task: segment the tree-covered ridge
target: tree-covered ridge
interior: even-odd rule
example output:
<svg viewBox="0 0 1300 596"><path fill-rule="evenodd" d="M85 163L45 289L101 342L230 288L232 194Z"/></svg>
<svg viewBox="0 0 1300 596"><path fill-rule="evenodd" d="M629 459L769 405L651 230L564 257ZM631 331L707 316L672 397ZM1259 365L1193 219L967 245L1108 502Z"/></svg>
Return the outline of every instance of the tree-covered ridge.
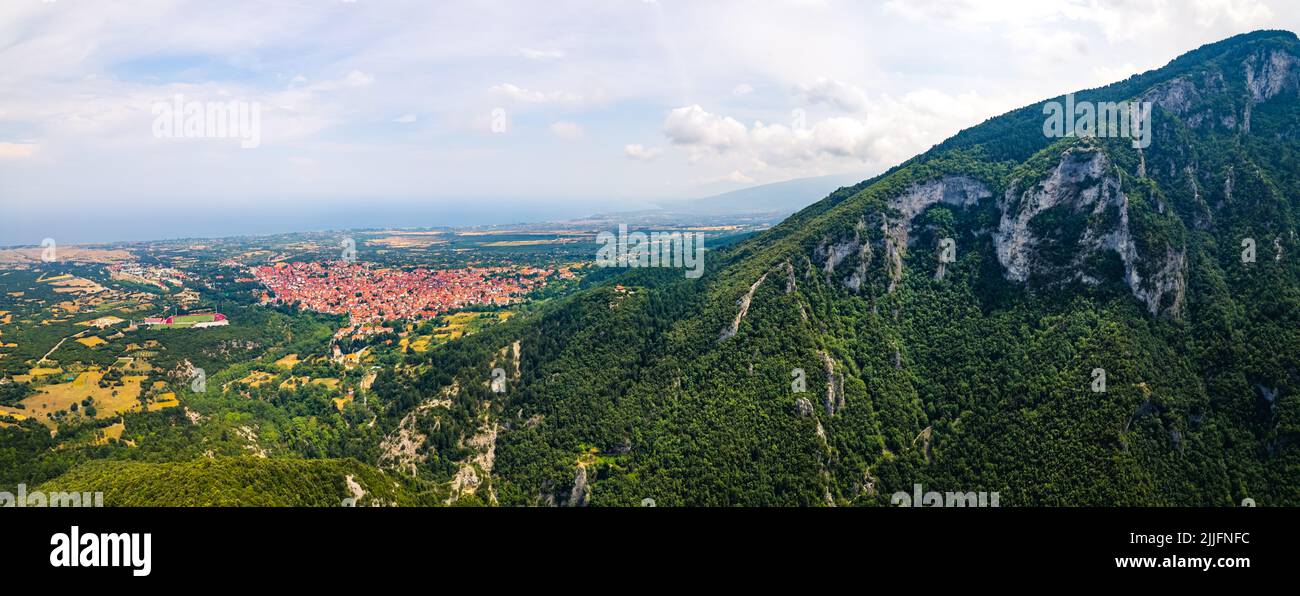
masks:
<svg viewBox="0 0 1300 596"><path fill-rule="evenodd" d="M172 506L202 507L217 506L284 506L309 507L430 505L439 502L428 487L416 481L386 472L353 460L268 459L244 456L240 457L204 458L178 463L151 463L103 461L84 464L36 489L45 493L95 491L103 492L103 505L133 507Z"/></svg>
<svg viewBox="0 0 1300 596"><path fill-rule="evenodd" d="M1271 504L1294 504L1299 495L1295 473L1298 306L1294 199L1295 89L1258 102L1245 84L1252 57L1296 50L1290 33L1260 32L1202 48L1157 71L1078 96L1080 101L1137 99L1172 80L1215 81L1198 104L1155 107L1153 146L1140 152L1125 139L1051 139L1043 136L1041 104L992 120L865 184L843 189L764 234L710 256L710 274L698 285L638 271L619 279L637 297L604 309L610 288L597 289L551 312L544 342L518 330L527 359L523 381L504 408L535 423L498 435L497 483L506 502L632 504L649 497L661 504L880 504L916 482L942 489L999 491L1008 504L1234 504L1247 497ZM1115 184L1117 203L1092 213L1066 208L1044 211L1027 222L1040 250L1033 255L1069 274L1008 282L990 231L1016 199L1049 177L1073 153L1094 157L1100 174L1077 185ZM982 185L988 196L971 204L931 204L907 223L907 246L890 245L901 216L897 199L937 179ZM1080 238L1108 236L1120 226L1120 205L1133 255L1126 263L1104 244L1077 260ZM850 247L867 266L854 288L852 268L826 267L836 244ZM935 279L937 241L949 236L962 248L941 279ZM1242 263L1240 252L1245 237L1267 248L1255 262ZM806 394L789 388L795 368L806 373ZM1106 392L1091 390L1096 367L1107 372ZM1170 286L1144 305L1155 278ZM901 254L901 270L888 262L891 249Z"/></svg>

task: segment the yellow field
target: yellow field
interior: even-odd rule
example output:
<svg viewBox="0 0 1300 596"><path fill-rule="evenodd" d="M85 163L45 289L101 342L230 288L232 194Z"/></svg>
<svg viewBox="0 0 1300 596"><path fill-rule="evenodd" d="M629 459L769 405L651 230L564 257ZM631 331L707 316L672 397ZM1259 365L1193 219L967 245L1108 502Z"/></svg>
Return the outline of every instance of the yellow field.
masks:
<svg viewBox="0 0 1300 596"><path fill-rule="evenodd" d="M274 379L274 375L261 371L254 371L239 381L252 387L258 387L269 382Z"/></svg>
<svg viewBox="0 0 1300 596"><path fill-rule="evenodd" d="M49 368L37 367L29 370L29 376L34 378L35 377L45 376L62 373L64 371L60 368Z"/></svg>
<svg viewBox="0 0 1300 596"><path fill-rule="evenodd" d="M27 397L21 402L32 417L47 420L55 412L66 410L74 403L79 403L87 397L93 397L96 410L96 418L108 418L125 411L139 408L138 398L140 394L141 384L147 376L123 376L123 387L100 388L97 384L103 376L103 371L91 370L82 373L71 382L48 385L40 388L37 394Z"/></svg>
<svg viewBox="0 0 1300 596"><path fill-rule="evenodd" d="M292 377L282 382L279 387L286 389L292 389L310 384L326 386L332 388L337 387L340 383L339 379L329 378L319 378L313 379L309 377Z"/></svg>
<svg viewBox="0 0 1300 596"><path fill-rule="evenodd" d="M148 411L152 412L179 406L180 404L175 393L173 392L167 392L158 396L156 401L148 405Z"/></svg>
<svg viewBox="0 0 1300 596"><path fill-rule="evenodd" d="M106 290L102 286L93 281L68 275L64 275L56 278L52 278L41 280L55 287L55 293L96 293Z"/></svg>
<svg viewBox="0 0 1300 596"><path fill-rule="evenodd" d="M298 354L290 354L276 361L275 364L286 368L292 370L300 361Z"/></svg>
<svg viewBox="0 0 1300 596"><path fill-rule="evenodd" d="M80 338L74 341L88 347L93 348L97 346L106 344L108 342L97 336L89 336L91 337Z"/></svg>
<svg viewBox="0 0 1300 596"><path fill-rule="evenodd" d="M153 370L153 366L141 357L119 357L113 366L118 367L125 371L136 372L148 372Z"/></svg>
<svg viewBox="0 0 1300 596"><path fill-rule="evenodd" d="M100 445L107 444L110 438L120 440L125 428L124 422L118 422L101 430L102 436L96 438L93 444Z"/></svg>
<svg viewBox="0 0 1300 596"><path fill-rule="evenodd" d="M100 263L109 263L121 261L130 261L133 257L128 251L117 249L90 249L60 245L57 249L58 260L65 261ZM42 262L43 247L33 247L29 248L0 250L0 263L38 263Z"/></svg>
<svg viewBox="0 0 1300 596"><path fill-rule="evenodd" d="M442 244L446 244L447 240L426 237L398 236L393 236L368 239L365 243L383 246L390 248L422 248L434 245Z"/></svg>
<svg viewBox="0 0 1300 596"><path fill-rule="evenodd" d="M93 326L103 328L126 322L125 320L115 316L107 316L92 320L80 322L78 325L85 326Z"/></svg>
<svg viewBox="0 0 1300 596"><path fill-rule="evenodd" d="M577 239L563 238L555 238L553 239L521 240L507 241L495 241L482 244L485 247L509 247L528 246L557 244L572 243L577 241Z"/></svg>

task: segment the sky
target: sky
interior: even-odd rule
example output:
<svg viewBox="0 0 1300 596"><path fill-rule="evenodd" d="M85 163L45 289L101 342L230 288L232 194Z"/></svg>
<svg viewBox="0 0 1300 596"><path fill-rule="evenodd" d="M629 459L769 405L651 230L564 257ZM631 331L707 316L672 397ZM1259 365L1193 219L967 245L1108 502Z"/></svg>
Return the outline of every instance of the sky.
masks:
<svg viewBox="0 0 1300 596"><path fill-rule="evenodd" d="M461 225L534 220L641 208L660 199L695 197L794 178L833 174L875 175L971 125L1034 101L1104 84L1159 66L1200 45L1259 28L1300 29L1300 4L1292 0L572 0L455 1L392 0L3 0L0 4L0 245L35 244L50 236L66 243L355 227ZM223 132L187 114L220 105L244 114ZM168 110L180 105L181 127Z"/></svg>

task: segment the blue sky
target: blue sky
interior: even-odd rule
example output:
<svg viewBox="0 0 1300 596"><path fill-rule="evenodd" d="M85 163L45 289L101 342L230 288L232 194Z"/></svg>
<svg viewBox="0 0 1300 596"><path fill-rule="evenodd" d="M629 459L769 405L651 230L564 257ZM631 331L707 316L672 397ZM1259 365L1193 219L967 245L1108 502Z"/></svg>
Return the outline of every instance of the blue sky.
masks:
<svg viewBox="0 0 1300 596"><path fill-rule="evenodd" d="M656 199L701 196L756 184L827 174L874 174L975 123L1035 100L1114 81L1158 65L1201 44L1259 28L1298 29L1296 3L1282 0L924 0L867 2L830 0L702 1L643 0L430 2L410 0L7 0L0 5L0 197L0 244L37 243L44 237L70 236L72 242L169 235L140 224L141 219L173 213L187 221L216 209L226 214L220 225L178 224L190 234L262 232L393 216L400 225L444 225L555 214L638 207ZM178 95L195 102L238 102L260 108L260 143L253 149L227 138L158 138L153 107Z"/></svg>

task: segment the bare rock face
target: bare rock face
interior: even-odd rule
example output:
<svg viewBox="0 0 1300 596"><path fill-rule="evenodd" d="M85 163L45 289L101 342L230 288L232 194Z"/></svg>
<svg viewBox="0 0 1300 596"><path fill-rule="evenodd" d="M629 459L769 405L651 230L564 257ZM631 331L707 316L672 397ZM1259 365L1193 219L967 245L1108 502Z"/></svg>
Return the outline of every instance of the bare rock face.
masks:
<svg viewBox="0 0 1300 596"><path fill-rule="evenodd" d="M590 489L585 466L579 465L576 469L574 483L567 501L568 506L573 507L585 507L589 501L590 495Z"/></svg>
<svg viewBox="0 0 1300 596"><path fill-rule="evenodd" d="M1098 144L1089 142L1067 149L1039 181L1014 179L995 205L999 213L998 228L992 232L994 248L1005 278L1014 282L1099 284L1107 280L1121 280L1151 314L1181 315L1186 289L1186 253L1184 245L1170 245L1171 239L1145 234L1144 243L1136 242L1130 219L1130 199L1123 190L1122 174ZM888 201L889 211L862 218L849 233L824 238L811 254L825 280L859 292L872 265L892 292L902 277L915 218L933 206L974 207L993 195L988 184L964 175L948 175L911 185ZM1164 86L1159 97L1174 111L1183 108L1197 88L1189 83ZM1157 217L1172 217L1158 197L1151 197ZM734 333L734 326L723 330L724 337ZM748 302L742 297L741 313ZM878 227L869 231L867 221Z"/></svg>
<svg viewBox="0 0 1300 596"><path fill-rule="evenodd" d="M910 227L914 218L932 205L941 204L963 207L976 205L980 200L993 195L986 185L979 181L965 176L950 176L912 185L901 195L890 200L888 205L900 213L900 217L888 221L889 235L895 246L905 250L908 245Z"/></svg>
<svg viewBox="0 0 1300 596"><path fill-rule="evenodd" d="M1218 126L1228 130L1239 130L1249 132L1252 107L1278 96L1300 94L1300 59L1290 52L1279 49L1263 49L1246 58L1241 64L1244 73L1246 102L1243 106L1236 98L1241 95L1242 90L1231 88L1221 72L1214 70L1180 76L1155 86L1138 97L1138 101L1149 102L1169 113L1182 118L1189 127L1196 129ZM1221 100L1226 97L1235 98L1226 104Z"/></svg>
<svg viewBox="0 0 1300 596"><path fill-rule="evenodd" d="M821 355L827 376L827 383L824 401L825 410L828 416L833 416L838 411L843 410L845 406L844 385L844 375L836 373L834 360L826 352L822 351Z"/></svg>
<svg viewBox="0 0 1300 596"><path fill-rule="evenodd" d="M836 239L825 239L814 251L813 260L821 265L827 283L831 283L833 275L842 264L849 264L853 269L842 281L844 286L857 292L865 282L878 248L884 256L883 264L889 279L889 291L893 291L903 272L903 260L908 248L913 219L932 205L943 204L965 207L975 205L982 199L991 197L992 193L984 183L970 177L953 175L913 184L899 195L889 200L889 206L896 214L882 216L879 227L880 239L874 247L869 237L866 220L860 220L855 227L852 235Z"/></svg>
<svg viewBox="0 0 1300 596"><path fill-rule="evenodd" d="M903 267L902 260L908 250L910 239L910 231L914 218L933 205L940 204L962 207L977 205L980 200L991 197L992 193L984 183L966 176L948 176L910 186L903 194L890 200L888 205L899 213L899 217L886 219L884 223L887 253L889 257L890 275L890 292L894 289L902 274Z"/></svg>
<svg viewBox="0 0 1300 596"><path fill-rule="evenodd" d="M1195 84L1186 77L1180 77L1159 85L1153 88L1140 97L1140 101L1150 102L1155 105L1174 115L1184 116L1190 113L1202 100L1201 93Z"/></svg>
<svg viewBox="0 0 1300 596"><path fill-rule="evenodd" d="M1101 152L1072 151L1063 154L1060 163L1040 182L1019 193L1015 184L1011 185L999 205L1002 214L995 242L998 259L1004 269L1005 278L1023 283L1034 273L1047 273L1047 267L1035 258L1044 239L1031 231L1031 221L1054 209L1064 208L1073 215L1083 212L1098 215L1109 209L1118 208L1118 216L1124 220L1118 228L1126 228L1127 198L1120 192L1118 179L1108 172L1109 162ZM1120 238L1113 238L1112 243L1118 244ZM1098 237L1101 233L1093 232L1091 236Z"/></svg>
<svg viewBox="0 0 1300 596"><path fill-rule="evenodd" d="M1123 268L1124 282L1152 315L1166 310L1175 316L1181 313L1185 291L1186 256L1184 247L1168 247L1159 254L1140 254L1132 236L1129 217L1129 199L1121 190L1120 174L1101 150L1079 146L1066 151L1044 179L1028 187L1013 183L999 203L1002 213L995 241L997 256L1007 279L1022 282L1035 278L1051 281L1081 281L1094 284L1100 282L1090 267L1110 252L1116 253Z"/></svg>
<svg viewBox="0 0 1300 596"><path fill-rule="evenodd" d="M754 295L757 290L768 276L770 272L764 274L749 287L748 291L737 300L737 304L738 310L737 314L730 324L722 329L719 335L719 342L723 341L735 336L738 332L740 324L748 312Z"/></svg>
<svg viewBox="0 0 1300 596"><path fill-rule="evenodd" d="M1245 71L1246 81L1253 103L1258 104L1285 93L1295 94L1300 92L1300 60L1290 53L1277 49L1261 51L1246 59L1243 64Z"/></svg>

